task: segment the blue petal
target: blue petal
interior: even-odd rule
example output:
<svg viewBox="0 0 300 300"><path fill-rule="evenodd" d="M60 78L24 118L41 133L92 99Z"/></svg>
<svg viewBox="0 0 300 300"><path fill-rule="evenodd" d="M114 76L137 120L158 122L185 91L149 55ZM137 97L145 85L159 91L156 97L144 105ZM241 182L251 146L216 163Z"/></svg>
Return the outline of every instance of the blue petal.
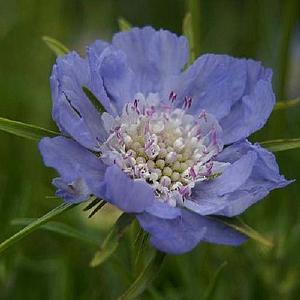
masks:
<svg viewBox="0 0 300 300"><path fill-rule="evenodd" d="M191 106L190 113L197 115L203 110L205 110L214 115L218 120L225 116L229 113L232 104L241 98L245 89L246 81L246 60L235 59L226 55L218 55L208 54L200 57L180 76L169 81L167 86L165 88L165 97L172 90L177 93L177 106L181 107L185 96L192 97L193 101Z"/></svg>
<svg viewBox="0 0 300 300"><path fill-rule="evenodd" d="M272 110L275 103L275 97L273 93L272 88L271 82L260 80L256 85L254 91L250 94L245 96L238 102L233 106L230 113L224 118L220 122L220 124L223 129L223 134L222 138L225 144L229 144L247 137L264 126Z"/></svg>
<svg viewBox="0 0 300 300"><path fill-rule="evenodd" d="M172 207L166 203L163 203L158 200L157 200L153 202L153 204L149 207L147 207L145 211L154 216L166 219L173 219L181 215L181 209L176 207Z"/></svg>
<svg viewBox="0 0 300 300"><path fill-rule="evenodd" d="M137 81L134 73L129 67L127 62L126 55L121 51L111 51L103 60L99 71L103 80L103 85L106 92L111 102L119 113L121 113L125 104L129 102L133 102L135 94L137 94L139 91L137 87Z"/></svg>
<svg viewBox="0 0 300 300"><path fill-rule="evenodd" d="M155 199L154 191L149 184L142 180L134 180L132 179L120 169L116 164L107 168L105 175L105 190L100 189L96 194L98 196L115 205L123 211L129 213L135 213L144 211L148 207L152 206L153 202L158 200Z"/></svg>
<svg viewBox="0 0 300 300"><path fill-rule="evenodd" d="M87 61L79 57L78 53L72 52L62 58L58 58L56 64L54 65L52 74L50 78L53 102L53 118L56 122L62 132L71 136L81 144L86 147L93 150L98 150L99 142L103 142L106 138L106 132L103 128L102 118L85 94L81 88L84 86L90 87L90 72Z"/></svg>
<svg viewBox="0 0 300 300"><path fill-rule="evenodd" d="M116 108L109 98L105 89L101 72L100 73L101 66L102 68L103 61L107 56L111 54L112 48L109 44L100 40L96 41L87 48L87 56L91 73L91 90L103 105L107 112L115 116L118 114Z"/></svg>
<svg viewBox="0 0 300 300"><path fill-rule="evenodd" d="M129 66L135 74L138 87L140 92L147 94L150 92L158 92L161 90L169 76L178 75L187 61L188 57L188 44L186 38L182 36L179 37L169 31L163 30L156 31L150 27L145 27L141 29L135 28L129 31L117 33L113 38L112 45L121 50L126 54L128 60Z"/></svg>
<svg viewBox="0 0 300 300"><path fill-rule="evenodd" d="M183 210L181 216L171 220L162 219L146 213L137 215L137 218L141 225L151 236L150 241L153 245L155 247L161 251L173 254L181 254L192 250L198 243L202 241L221 244L235 245L239 245L246 240L246 237L225 225L208 217L204 217L188 211Z"/></svg>
<svg viewBox="0 0 300 300"><path fill-rule="evenodd" d="M263 126L271 113L275 100L271 83L272 73L270 69L263 68L260 63L252 60L240 59L233 58L225 55L219 55L207 54L198 58L190 68L180 76L176 76L168 80L163 92L164 98L172 90L177 93L177 106L181 107L185 96L192 97L193 101L189 112L198 115L203 109L216 116L224 132L223 139L226 145L245 138Z"/></svg>
<svg viewBox="0 0 300 300"><path fill-rule="evenodd" d="M58 196L63 197L66 202L80 202L86 199L90 194L93 194L96 186L99 190L99 186L103 180L106 167L96 156L75 142L63 137L56 137L54 138L43 138L39 144L39 148L46 166L54 168L57 170L61 177L53 180L53 184L58 188L57 193Z"/></svg>
<svg viewBox="0 0 300 300"><path fill-rule="evenodd" d="M292 182L287 180L279 174L279 170L274 155L261 147L257 144L253 145L246 141L242 141L226 148L217 158L219 161L233 163L224 172L222 176L208 182L204 182L197 184L193 190L192 199L186 202L186 207L202 215L207 215L211 214L227 216L229 217L241 214L244 211L250 206L268 195L271 190L284 187Z"/></svg>

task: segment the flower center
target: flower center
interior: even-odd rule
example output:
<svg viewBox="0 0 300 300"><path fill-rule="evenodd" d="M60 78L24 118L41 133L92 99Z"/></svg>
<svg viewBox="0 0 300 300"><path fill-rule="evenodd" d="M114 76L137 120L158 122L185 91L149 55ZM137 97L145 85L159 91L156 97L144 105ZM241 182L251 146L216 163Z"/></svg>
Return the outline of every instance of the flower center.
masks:
<svg viewBox="0 0 300 300"><path fill-rule="evenodd" d="M197 182L208 180L219 175L223 164L215 161L214 157L221 151L223 146L219 140L220 127L214 117L204 111L197 117L186 113L186 109L190 108L193 99L185 97L182 108L175 108L173 103L177 96L172 92L170 96L170 103L164 104L159 104L158 94L151 94L146 98L141 94L137 94L134 101L125 105L122 115L114 119L106 113L106 118L110 118L109 138L101 147L103 160L109 164L116 163L127 174L134 179L142 179L151 185L160 201L168 202L171 206L175 206L191 195L191 191Z"/></svg>

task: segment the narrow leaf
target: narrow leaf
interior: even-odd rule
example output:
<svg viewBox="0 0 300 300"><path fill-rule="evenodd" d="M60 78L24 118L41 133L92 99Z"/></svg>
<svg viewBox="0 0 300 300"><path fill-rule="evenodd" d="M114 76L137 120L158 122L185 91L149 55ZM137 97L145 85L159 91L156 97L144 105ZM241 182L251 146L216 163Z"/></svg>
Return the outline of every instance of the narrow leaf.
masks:
<svg viewBox="0 0 300 300"><path fill-rule="evenodd" d="M194 61L196 58L194 46L194 37L192 25L192 16L190 12L187 12L183 20L182 31L184 36L188 39L189 45L189 65L191 65Z"/></svg>
<svg viewBox="0 0 300 300"><path fill-rule="evenodd" d="M125 300L134 299L141 295L146 289L157 275L160 269L166 254L162 252L156 251L153 257L131 285L125 292L125 293L118 298L118 300Z"/></svg>
<svg viewBox="0 0 300 300"><path fill-rule="evenodd" d="M132 26L127 20L122 17L121 17L119 18L118 19L118 23L120 31L124 31L122 32L129 31L132 27Z"/></svg>
<svg viewBox="0 0 300 300"><path fill-rule="evenodd" d="M83 86L82 88L85 94L94 106L99 112L104 112L106 111L102 104L101 103L97 98L87 87Z"/></svg>
<svg viewBox="0 0 300 300"><path fill-rule="evenodd" d="M122 237L123 237L124 233L128 227L134 219L134 216L129 214L123 213L118 219L109 233L102 244L100 250L96 252L94 257L90 263L91 268L92 267L96 267L100 265L108 259L116 250Z"/></svg>
<svg viewBox="0 0 300 300"><path fill-rule="evenodd" d="M43 36L42 38L43 40L46 44L57 56L61 56L67 54L69 51L69 49L60 42L55 39L48 36Z"/></svg>
<svg viewBox="0 0 300 300"><path fill-rule="evenodd" d="M227 262L225 261L219 266L214 275L208 287L204 297L204 300L208 300L213 299L214 293L217 286L218 281L220 277L220 275L223 270L227 264Z"/></svg>
<svg viewBox="0 0 300 300"><path fill-rule="evenodd" d="M98 240L94 239L93 237L89 236L70 226L59 222L58 222L51 221L46 224L40 226L39 229L42 229L50 231L58 234L76 239L93 245L98 246ZM11 221L12 226L13 225L21 225L25 226L30 224L37 220L33 218L19 218Z"/></svg>
<svg viewBox="0 0 300 300"><path fill-rule="evenodd" d="M273 110L278 110L287 109L291 107L293 107L299 104L300 102L300 98L298 98L294 99L285 101L280 101L276 102L276 103Z"/></svg>
<svg viewBox="0 0 300 300"><path fill-rule="evenodd" d="M0 130L19 136L29 139L37 141L46 136L55 136L59 135L59 133L33 125L20 122L3 118L0 117Z"/></svg>
<svg viewBox="0 0 300 300"><path fill-rule="evenodd" d="M261 234L251 227L243 222L240 218L236 218L216 217L211 217L225 224L252 239L269 248L273 248L273 242L268 239L261 235Z"/></svg>
<svg viewBox="0 0 300 300"><path fill-rule="evenodd" d="M266 141L260 143L260 145L269 150L273 152L278 152L283 151L300 148L300 138L295 138L293 139L281 139Z"/></svg>
<svg viewBox="0 0 300 300"><path fill-rule="evenodd" d="M71 204L63 203L49 212L43 216L37 219L24 228L19 231L15 234L0 244L0 253L1 253L8 248L13 245L18 241L22 239L31 233L36 230L42 225L48 222L55 217L76 206L76 204Z"/></svg>

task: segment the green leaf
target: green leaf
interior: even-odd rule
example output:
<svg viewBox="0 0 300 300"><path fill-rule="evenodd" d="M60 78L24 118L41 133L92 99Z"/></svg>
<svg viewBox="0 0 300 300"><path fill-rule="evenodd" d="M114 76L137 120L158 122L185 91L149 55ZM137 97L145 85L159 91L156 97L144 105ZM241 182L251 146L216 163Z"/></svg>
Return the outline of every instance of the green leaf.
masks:
<svg viewBox="0 0 300 300"><path fill-rule="evenodd" d="M283 151L300 148L300 138L295 138L293 139L280 139L267 141L261 142L260 143L261 146L273 152L278 152Z"/></svg>
<svg viewBox="0 0 300 300"><path fill-rule="evenodd" d="M119 18L118 19L118 23L120 31L124 31L122 32L129 31L132 27L132 26L127 20L122 17L121 17Z"/></svg>
<svg viewBox="0 0 300 300"><path fill-rule="evenodd" d="M291 107L293 107L299 104L300 102L300 98L298 98L294 99L285 101L280 101L276 102L276 103L273 110L278 110L287 109Z"/></svg>
<svg viewBox="0 0 300 300"><path fill-rule="evenodd" d="M51 137L59 135L59 133L46 129L33 125L20 122L3 118L0 117L0 130L19 136L29 139L37 141L46 136L51 136Z"/></svg>
<svg viewBox="0 0 300 300"><path fill-rule="evenodd" d="M155 251L155 253L148 263L145 267L126 291L117 299L120 300L125 300L134 299L141 295L157 275L160 269L164 259L166 255L165 253L157 251Z"/></svg>
<svg viewBox="0 0 300 300"><path fill-rule="evenodd" d="M95 246L98 246L99 242L95 239L94 238L89 236L70 226L59 222L58 222L51 221L46 224L40 226L38 229L42 229L50 231L65 236L77 239L78 240L88 243ZM11 225L16 225L20 226L20 225L24 226L29 225L38 219L30 218L19 218L11 221Z"/></svg>
<svg viewBox="0 0 300 300"><path fill-rule="evenodd" d="M271 248L274 246L272 241L271 241L263 236L261 234L251 227L243 222L240 218L234 217L236 218L216 217L210 217L212 218L223 223L224 224L230 227L243 234L266 247Z"/></svg>
<svg viewBox="0 0 300 300"><path fill-rule="evenodd" d="M227 264L227 262L225 261L219 266L212 279L211 282L210 282L204 297L203 299L206 300L215 299L213 298L215 290L217 286L218 281L220 277L220 275L223 270Z"/></svg>
<svg viewBox="0 0 300 300"><path fill-rule="evenodd" d="M190 12L187 12L183 20L182 31L184 36L188 39L189 45L189 64L187 65L191 65L194 61L196 58L194 46L194 37L192 25L192 16Z"/></svg>
<svg viewBox="0 0 300 300"><path fill-rule="evenodd" d="M123 213L118 219L103 242L100 250L96 252L94 258L91 260L90 265L92 267L96 267L100 265L108 259L116 250L122 237L123 237L124 233L128 227L132 222L134 220L134 216L129 214Z"/></svg>
<svg viewBox="0 0 300 300"><path fill-rule="evenodd" d="M42 38L43 40L46 44L57 56L61 56L67 54L69 51L69 49L60 42L55 39L48 36L43 36Z"/></svg>
<svg viewBox="0 0 300 300"><path fill-rule="evenodd" d="M104 112L106 111L102 104L101 103L97 98L87 87L83 86L82 88L85 94L91 102L96 109L100 112Z"/></svg>
<svg viewBox="0 0 300 300"><path fill-rule="evenodd" d="M0 244L0 254L20 240L39 228L39 227L48 222L55 217L76 206L78 204L71 204L63 203L49 212L43 216L37 219L24 228L19 231L15 234Z"/></svg>

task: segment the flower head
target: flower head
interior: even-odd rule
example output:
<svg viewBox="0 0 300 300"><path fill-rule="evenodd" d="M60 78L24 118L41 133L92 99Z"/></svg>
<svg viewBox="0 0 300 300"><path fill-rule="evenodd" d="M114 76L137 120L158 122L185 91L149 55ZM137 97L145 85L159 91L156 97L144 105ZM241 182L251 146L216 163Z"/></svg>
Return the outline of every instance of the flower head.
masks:
<svg viewBox="0 0 300 300"><path fill-rule="evenodd" d="M273 155L258 145L247 142L247 137L264 125L272 110L275 100L271 83L271 70L263 68L259 62L243 59L237 59L224 55L202 55L187 70L183 71L188 57L188 45L186 39L164 30L156 31L149 27L116 34L111 44L99 40L88 47L86 58L81 58L74 51L57 60L50 78L53 102L53 116L64 137L44 138L40 143L40 148L45 164L55 168L61 176L52 182L58 188L57 194L68 202L81 202L92 194L113 204L125 212L135 213L142 227L151 234L151 243L160 250L170 253L182 253L190 250L202 241L233 245L238 245L247 239L243 235L213 219L211 215L232 217L240 214L251 205L263 198L273 189L290 184L279 173L277 164ZM100 101L106 112L99 113L84 92L82 87L87 87Z"/></svg>

